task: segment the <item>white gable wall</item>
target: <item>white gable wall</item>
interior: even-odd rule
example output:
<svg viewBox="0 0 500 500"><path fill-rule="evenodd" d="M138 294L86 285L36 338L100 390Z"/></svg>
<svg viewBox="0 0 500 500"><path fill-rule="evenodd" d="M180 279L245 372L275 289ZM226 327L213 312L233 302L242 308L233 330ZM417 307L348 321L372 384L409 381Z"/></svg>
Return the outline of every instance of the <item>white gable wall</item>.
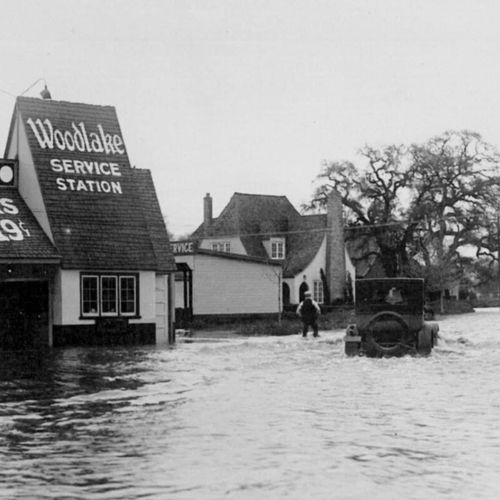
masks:
<svg viewBox="0 0 500 500"><path fill-rule="evenodd" d="M305 269L294 277L283 280L290 286L290 301L293 305L299 302L299 288L303 281L304 281L308 284L309 290L313 291L313 282L316 280L321 280L321 268L326 273L326 236L322 242L320 247L316 255ZM345 249L345 255L346 273L349 272L354 284L355 276L355 268L348 254L347 249Z"/></svg>
<svg viewBox="0 0 500 500"><path fill-rule="evenodd" d="M326 238L324 238L315 256L305 269L293 278L292 284L289 283L290 289L290 299L291 303L299 303L299 288L304 279L305 275L305 280L309 286L309 290L313 291L313 281L317 280L321 280L320 270L326 271L325 267L326 263Z"/></svg>
<svg viewBox="0 0 500 500"><path fill-rule="evenodd" d="M20 194L44 231L53 243L54 242L40 188L31 152L29 148L28 141L24 126L19 119L19 114L16 114L9 150L7 152L7 158L12 159L18 157L19 165L19 184L18 189Z"/></svg>

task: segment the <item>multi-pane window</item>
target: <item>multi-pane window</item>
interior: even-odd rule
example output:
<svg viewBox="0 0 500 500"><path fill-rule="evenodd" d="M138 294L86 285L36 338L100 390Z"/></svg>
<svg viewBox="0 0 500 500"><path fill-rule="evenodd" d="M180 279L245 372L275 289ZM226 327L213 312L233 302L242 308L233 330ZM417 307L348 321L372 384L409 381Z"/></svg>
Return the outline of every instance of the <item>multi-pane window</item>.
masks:
<svg viewBox="0 0 500 500"><path fill-rule="evenodd" d="M320 280L315 280L313 283L313 299L320 304L324 304L324 299L323 282Z"/></svg>
<svg viewBox="0 0 500 500"><path fill-rule="evenodd" d="M285 257L285 244L284 240L280 239L274 239L276 240L271 240L271 258L274 259L284 259Z"/></svg>
<svg viewBox="0 0 500 500"><path fill-rule="evenodd" d="M99 313L99 309L98 305L99 301L98 294L98 276L82 276L81 285L82 315L96 315Z"/></svg>
<svg viewBox="0 0 500 500"><path fill-rule="evenodd" d="M231 246L230 242L225 241L227 242L213 242L212 245L212 250L214 251L230 253L231 250Z"/></svg>
<svg viewBox="0 0 500 500"><path fill-rule="evenodd" d="M138 280L137 275L130 275L96 274L94 275L81 275L81 310L83 316L134 316L138 314Z"/></svg>
<svg viewBox="0 0 500 500"><path fill-rule="evenodd" d="M136 281L134 276L120 276L120 314L125 315L135 315L136 311Z"/></svg>
<svg viewBox="0 0 500 500"><path fill-rule="evenodd" d="M101 311L103 315L116 314L117 310L117 276L101 276L101 304L102 308Z"/></svg>

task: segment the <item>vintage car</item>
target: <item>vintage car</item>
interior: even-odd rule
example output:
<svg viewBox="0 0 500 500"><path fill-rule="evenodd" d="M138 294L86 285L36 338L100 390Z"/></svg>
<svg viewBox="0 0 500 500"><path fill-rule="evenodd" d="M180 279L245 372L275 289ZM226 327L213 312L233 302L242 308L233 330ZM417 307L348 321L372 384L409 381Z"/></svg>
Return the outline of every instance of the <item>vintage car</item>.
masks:
<svg viewBox="0 0 500 500"><path fill-rule="evenodd" d="M425 321L424 300L424 279L412 278L382 278L380 279L360 279L355 281L355 322L347 327L345 338L345 353L349 356L363 355L373 357L401 356L407 354L429 355L437 340L439 327L436 322Z"/></svg>

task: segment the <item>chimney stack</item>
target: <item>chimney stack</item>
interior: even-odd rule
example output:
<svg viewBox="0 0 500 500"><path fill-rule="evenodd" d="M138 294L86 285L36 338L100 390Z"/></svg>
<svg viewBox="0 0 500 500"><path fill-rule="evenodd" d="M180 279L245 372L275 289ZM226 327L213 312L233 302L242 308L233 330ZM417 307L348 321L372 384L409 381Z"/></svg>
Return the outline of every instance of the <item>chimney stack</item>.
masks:
<svg viewBox="0 0 500 500"><path fill-rule="evenodd" d="M326 259L326 274L330 295L330 300L332 304L338 301L344 301L344 295L346 279L345 249L344 234L344 226L341 195L336 191L332 191L328 197L327 208L327 236Z"/></svg>
<svg viewBox="0 0 500 500"><path fill-rule="evenodd" d="M212 224L212 198L208 192L204 198L204 230L205 234L208 234Z"/></svg>

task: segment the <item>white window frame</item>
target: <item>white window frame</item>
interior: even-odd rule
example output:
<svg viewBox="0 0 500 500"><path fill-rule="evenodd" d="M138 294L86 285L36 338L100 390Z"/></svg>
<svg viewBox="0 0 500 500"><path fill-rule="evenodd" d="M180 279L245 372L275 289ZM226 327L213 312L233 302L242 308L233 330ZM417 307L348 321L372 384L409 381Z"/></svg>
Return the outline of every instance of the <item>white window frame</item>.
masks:
<svg viewBox="0 0 500 500"><path fill-rule="evenodd" d="M119 275L118 292L119 296L118 298L119 308L119 312L120 316L137 316L137 277L134 275ZM133 294L133 312L123 312L122 292L122 280L126 279L133 279L133 288L132 286Z"/></svg>
<svg viewBox="0 0 500 500"><path fill-rule="evenodd" d="M100 286L101 290L100 297L100 307L102 316L118 316L118 296L119 292L118 287L118 276L110 274L104 274L100 276ZM103 303L103 280L110 278L114 281L115 285L115 300L114 311L110 312L104 312Z"/></svg>
<svg viewBox="0 0 500 500"><path fill-rule="evenodd" d="M219 241L217 242L212 242L212 251L230 253L231 249L231 242L229 241Z"/></svg>
<svg viewBox="0 0 500 500"><path fill-rule="evenodd" d="M277 260L281 260L285 259L285 240L281 238L274 238L276 239L271 239L271 258Z"/></svg>
<svg viewBox="0 0 500 500"><path fill-rule="evenodd" d="M139 274L103 273L80 273L80 313L82 318L111 317L139 317L139 304L138 300L139 294ZM102 283L105 278L111 278L115 283L116 296L115 297L115 312L103 312L103 288ZM85 312L84 305L84 284L87 279L95 280L97 288L96 290L97 296L97 311ZM123 308L121 296L124 279L133 279L133 312L123 312Z"/></svg>
<svg viewBox="0 0 500 500"><path fill-rule="evenodd" d="M88 317L94 317L99 316L100 312L100 283L99 276L95 274L86 274L82 276L80 282L80 287L81 309L82 315ZM96 309L94 312L90 311L85 313L84 302L84 280L89 279L95 280L96 290Z"/></svg>
<svg viewBox="0 0 500 500"><path fill-rule="evenodd" d="M313 299L319 304L323 304L324 302L324 290L323 281L321 280L314 280L313 283Z"/></svg>

